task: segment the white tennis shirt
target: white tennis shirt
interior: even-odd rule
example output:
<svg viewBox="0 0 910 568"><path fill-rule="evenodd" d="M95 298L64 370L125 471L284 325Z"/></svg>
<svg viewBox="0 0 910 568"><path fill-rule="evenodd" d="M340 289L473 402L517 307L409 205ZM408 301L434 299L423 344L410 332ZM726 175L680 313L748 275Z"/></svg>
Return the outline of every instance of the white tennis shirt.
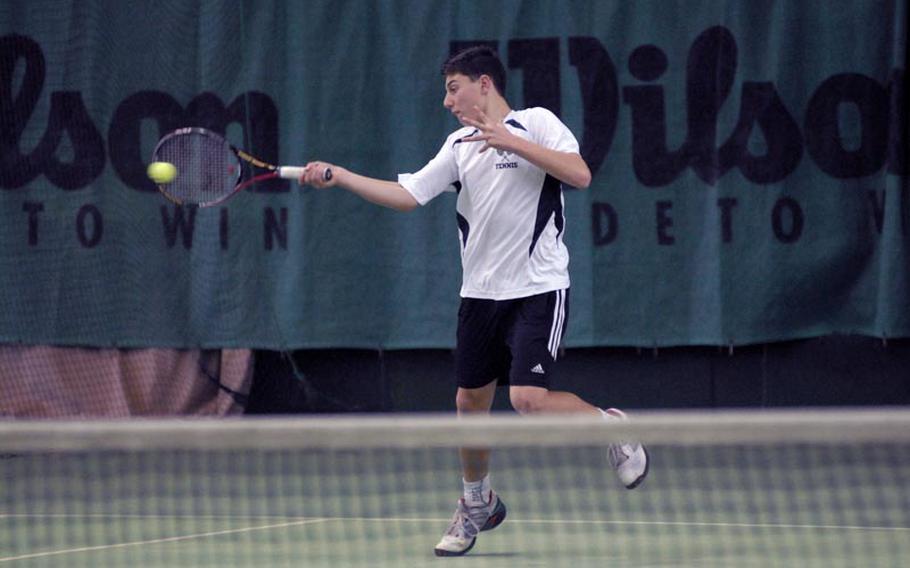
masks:
<svg viewBox="0 0 910 568"><path fill-rule="evenodd" d="M462 297L501 300L525 297L569 287L568 252L563 242L565 223L561 183L541 169L517 155L491 148L480 154L484 142L464 142L460 140L476 132L474 127L464 127L450 134L436 156L415 174L399 174L398 181L422 206L446 190L458 192L456 207L463 273ZM537 107L508 113L503 122L512 133L552 150L579 153L579 144L571 132L550 110Z"/></svg>

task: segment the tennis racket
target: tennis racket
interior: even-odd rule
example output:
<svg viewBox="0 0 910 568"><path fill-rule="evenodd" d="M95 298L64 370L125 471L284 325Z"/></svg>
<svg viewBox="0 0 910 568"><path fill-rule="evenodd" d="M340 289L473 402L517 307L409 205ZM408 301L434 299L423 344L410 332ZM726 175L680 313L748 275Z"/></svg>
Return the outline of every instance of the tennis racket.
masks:
<svg viewBox="0 0 910 568"><path fill-rule="evenodd" d="M304 174L305 168L296 166L278 166L267 163L233 146L221 136L207 129L199 127L189 127L178 129L164 136L154 148L153 161L170 163L176 167L176 175L171 182L156 184L163 195L176 204L200 207L207 207L222 203L251 184L274 178L298 179ZM332 179L332 171L328 167L322 175L326 181ZM257 174L253 167L266 171Z"/></svg>

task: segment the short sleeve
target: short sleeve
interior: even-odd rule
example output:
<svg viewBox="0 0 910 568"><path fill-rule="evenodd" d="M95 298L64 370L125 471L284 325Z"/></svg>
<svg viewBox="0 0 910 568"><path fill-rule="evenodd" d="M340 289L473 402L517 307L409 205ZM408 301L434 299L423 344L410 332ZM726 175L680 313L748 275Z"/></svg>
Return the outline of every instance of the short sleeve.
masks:
<svg viewBox="0 0 910 568"><path fill-rule="evenodd" d="M540 107L534 109L534 121L532 132L536 142L546 148L562 152L580 153L578 141L569 129L557 116L547 109Z"/></svg>
<svg viewBox="0 0 910 568"><path fill-rule="evenodd" d="M425 204L446 190L454 190L453 184L458 181L458 173L454 153L448 139L434 158L421 169L414 173L404 173L398 175L398 183L408 191L421 206Z"/></svg>

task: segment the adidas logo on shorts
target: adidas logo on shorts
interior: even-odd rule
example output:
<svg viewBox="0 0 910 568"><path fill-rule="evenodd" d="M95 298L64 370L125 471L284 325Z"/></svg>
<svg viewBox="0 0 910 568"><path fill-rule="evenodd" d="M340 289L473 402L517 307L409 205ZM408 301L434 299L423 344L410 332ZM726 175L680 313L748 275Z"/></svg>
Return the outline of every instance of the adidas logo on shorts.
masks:
<svg viewBox="0 0 910 568"><path fill-rule="evenodd" d="M538 364L532 368L530 372L537 374L545 374L545 370L543 368L541 364Z"/></svg>

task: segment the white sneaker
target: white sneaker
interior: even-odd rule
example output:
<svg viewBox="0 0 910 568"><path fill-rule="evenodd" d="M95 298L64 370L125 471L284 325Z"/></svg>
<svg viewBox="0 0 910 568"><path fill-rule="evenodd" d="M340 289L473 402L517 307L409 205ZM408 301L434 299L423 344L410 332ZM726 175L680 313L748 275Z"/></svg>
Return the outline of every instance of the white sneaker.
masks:
<svg viewBox="0 0 910 568"><path fill-rule="evenodd" d="M491 530L497 527L506 518L506 508L504 504L492 490L488 504L475 507L468 506L463 498L459 499L457 508L450 524L441 540L434 549L436 556L460 556L465 554L474 546L478 532Z"/></svg>
<svg viewBox="0 0 910 568"><path fill-rule="evenodd" d="M628 489L633 489L640 485L648 473L649 465L648 453L640 443L634 442L620 442L620 443L608 445L608 459L624 486ZM605 412L609 418L624 421L628 420L624 412L614 408L609 408Z"/></svg>

